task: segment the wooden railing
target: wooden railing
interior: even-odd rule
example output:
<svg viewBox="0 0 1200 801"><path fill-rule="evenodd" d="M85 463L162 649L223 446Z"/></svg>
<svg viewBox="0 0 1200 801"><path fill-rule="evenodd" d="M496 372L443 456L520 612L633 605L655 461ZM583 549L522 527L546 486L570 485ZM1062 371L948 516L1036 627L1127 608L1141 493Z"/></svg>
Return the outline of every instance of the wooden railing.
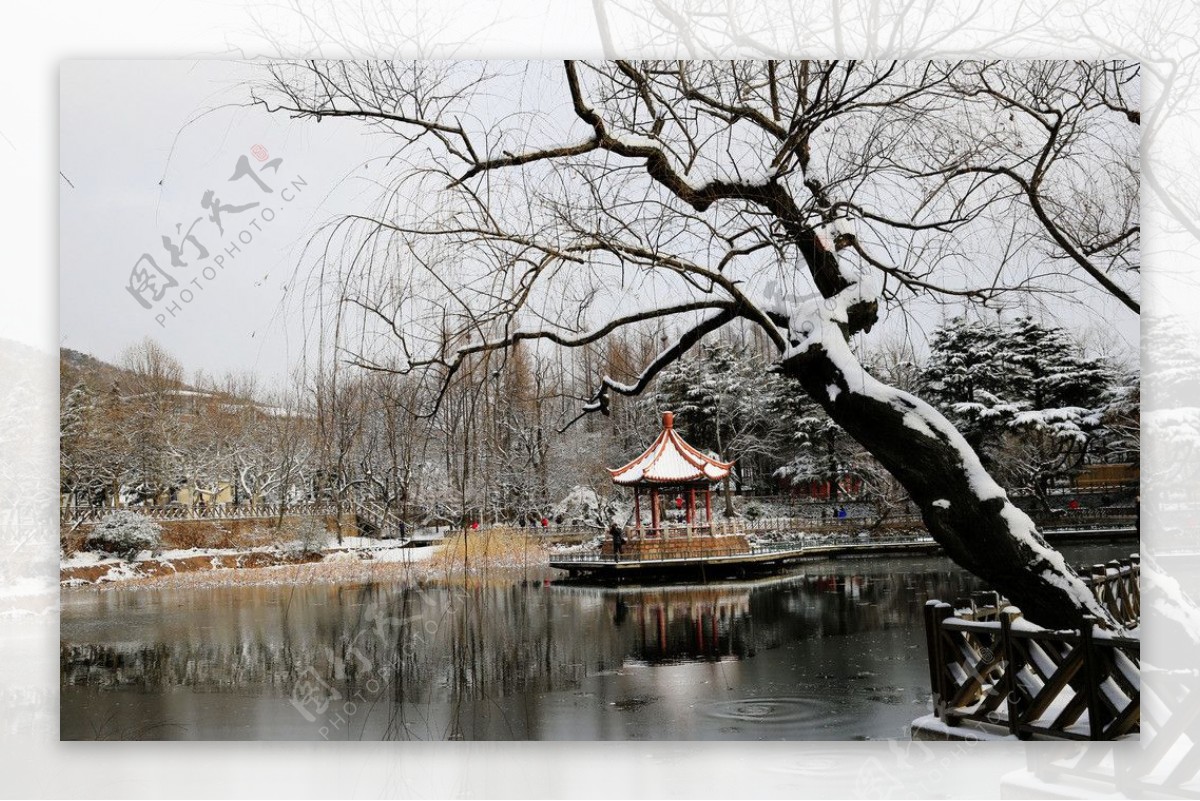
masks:
<svg viewBox="0 0 1200 801"><path fill-rule="evenodd" d="M643 561L657 561L677 559L706 558L786 553L802 556L809 554L819 555L832 549L843 551L866 551L881 550L897 546L935 546L935 541L927 535L892 534L876 536L865 539L848 535L823 535L798 537L777 542L763 543L745 547L733 547L720 549L689 547L687 539L669 540L678 547L654 552L653 556L647 557ZM572 552L563 557L573 562L608 563L642 561L641 557L630 553L618 556L610 552L598 551Z"/></svg>
<svg viewBox="0 0 1200 801"><path fill-rule="evenodd" d="M1133 525L1137 518L1132 508L1112 507L1113 508L1065 510L1048 514L1041 511L1030 515L1040 527L1076 527L1126 525Z"/></svg>
<svg viewBox="0 0 1200 801"><path fill-rule="evenodd" d="M1089 576L1085 578L1096 597L1118 621L1127 626L1134 626L1140 623L1140 562L1137 555L1131 555L1129 558L1111 561L1106 564L1093 565Z"/></svg>
<svg viewBox="0 0 1200 801"><path fill-rule="evenodd" d="M386 538L398 538L407 530L404 523L394 510L383 504L370 501L352 500L351 504L360 522L360 530L363 523L374 529L379 536Z"/></svg>
<svg viewBox="0 0 1200 801"><path fill-rule="evenodd" d="M950 604L930 600L924 608L930 676L936 714L948 727L966 724L994 726L1020 738L1109 740L1138 732L1140 721L1140 639L1099 629L1089 617L1080 631L1051 631L1032 625L993 593ZM1123 623L1136 623L1139 612L1139 569L1137 557L1104 566L1089 579L1096 597Z"/></svg>
<svg viewBox="0 0 1200 801"><path fill-rule="evenodd" d="M60 522L64 525L75 525L97 521L112 512L121 510L132 511L158 521L181 520L228 520L277 518L281 513L281 504L231 504L195 505L132 506L128 507L61 507L60 512ZM282 514L302 516L331 515L336 514L336 506L330 502L311 503L282 504Z"/></svg>
<svg viewBox="0 0 1200 801"><path fill-rule="evenodd" d="M731 534L768 534L789 538L805 535L856 535L872 522L864 518L818 519L799 517L767 518L724 520L714 522L711 531L716 537ZM522 528L535 535L553 539L557 537L586 538L607 535L607 528L596 524L552 524L545 527L539 525L520 527L513 524L495 524L504 528ZM710 536L710 528L704 523L693 524L661 522L659 530L665 532L668 539L686 539L690 531L692 537ZM890 518L876 530L890 532L924 530L920 517L907 515ZM627 539L636 539L638 530L631 526L626 526L624 532ZM643 526L642 533L648 537L655 536L649 526Z"/></svg>
<svg viewBox="0 0 1200 801"><path fill-rule="evenodd" d="M722 520L702 523L660 522L657 528L646 526L639 527L625 526L624 533L628 540L649 540L653 539L674 540L685 540L703 537L719 537L743 535L752 530L743 520Z"/></svg>
<svg viewBox="0 0 1200 801"><path fill-rule="evenodd" d="M643 561L652 562L697 559L709 560L739 556L777 554L799 552L803 549L798 543L777 543L748 547L708 548L689 547L686 540L677 540L677 547L655 552L654 556L643 560L636 555L627 554L619 556L602 552L570 553L569 558L572 562L609 563L623 563Z"/></svg>
<svg viewBox="0 0 1200 801"><path fill-rule="evenodd" d="M923 530L923 522L919 515L894 515L881 521L874 518L839 518L785 517L724 520L713 523L714 533L770 534L785 538L803 535L838 535L854 533L867 529L882 532ZM268 519L279 516L279 504L228 503L202 506L170 505L121 507L158 520L213 520ZM1084 510L1067 514L1037 518L1039 525L1078 528L1106 528L1115 525L1133 526L1133 516L1101 515ZM541 537L585 539L607 533L600 525L566 524L519 527ZM378 528L397 532L401 522L393 511L368 502L349 501L348 505ZM100 506L62 506L60 510L60 524L73 526L96 521L116 508ZM285 515L331 515L337 512L332 502L286 504ZM689 526L682 523L663 523L659 525L670 538L687 538ZM708 536L710 531L706 524L692 524L691 536ZM516 523L501 523L488 527L519 528ZM634 531L626 528L627 539Z"/></svg>

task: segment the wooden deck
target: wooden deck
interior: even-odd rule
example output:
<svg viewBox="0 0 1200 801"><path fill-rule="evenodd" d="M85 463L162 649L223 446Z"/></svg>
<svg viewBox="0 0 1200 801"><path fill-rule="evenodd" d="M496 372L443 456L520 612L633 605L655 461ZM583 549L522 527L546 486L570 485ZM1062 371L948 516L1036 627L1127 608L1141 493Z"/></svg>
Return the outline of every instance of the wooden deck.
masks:
<svg viewBox="0 0 1200 801"><path fill-rule="evenodd" d="M772 571L793 562L841 556L895 553L924 554L936 553L940 546L929 536L898 536L864 539L857 537L844 536L811 538L733 550L690 549L684 541L679 547L655 558L620 557L598 552L566 553L550 557L551 567L567 571L572 576L586 575L602 579L616 580L637 575L692 574L710 577Z"/></svg>

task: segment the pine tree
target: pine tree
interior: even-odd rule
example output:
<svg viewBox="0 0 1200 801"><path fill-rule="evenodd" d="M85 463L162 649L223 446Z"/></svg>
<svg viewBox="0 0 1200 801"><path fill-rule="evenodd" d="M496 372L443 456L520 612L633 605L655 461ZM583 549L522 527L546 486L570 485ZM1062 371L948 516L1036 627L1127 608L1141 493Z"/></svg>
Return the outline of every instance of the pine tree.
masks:
<svg viewBox="0 0 1200 801"><path fill-rule="evenodd" d="M764 360L749 347L719 341L703 345L697 353L676 363L658 378L655 398L661 409L675 412L678 426L695 446L716 453L721 460L737 459L732 479L743 485L751 474L773 472L780 451L786 444L790 421L779 413L782 398L797 390L785 387L786 379L766 371ZM730 478L725 482L726 514L733 514Z"/></svg>
<svg viewBox="0 0 1200 801"><path fill-rule="evenodd" d="M1006 399L1008 384L1015 372L1010 353L1004 346L1004 331L998 322L971 321L958 316L935 331L931 343L931 356L924 371L924 387L930 401L947 413L973 448L979 453L985 465L991 467L991 456L1008 420L1018 409Z"/></svg>
<svg viewBox="0 0 1200 801"><path fill-rule="evenodd" d="M975 322L956 317L933 336L931 357L924 376L929 395L955 420L988 465L1006 485L1031 490L1044 508L1050 509L1048 493L1053 484L1079 470L1101 432L1105 412L1113 402L1112 390L1117 383L1117 371L1103 358L1086 355L1080 345L1062 328L1044 325L1024 315L1010 322Z"/></svg>

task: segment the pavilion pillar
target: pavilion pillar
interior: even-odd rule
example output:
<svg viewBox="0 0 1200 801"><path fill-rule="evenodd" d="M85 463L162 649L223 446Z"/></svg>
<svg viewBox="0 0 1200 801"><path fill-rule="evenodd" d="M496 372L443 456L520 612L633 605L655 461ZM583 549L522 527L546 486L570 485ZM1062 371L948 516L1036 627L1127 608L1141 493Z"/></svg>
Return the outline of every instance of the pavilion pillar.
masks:
<svg viewBox="0 0 1200 801"><path fill-rule="evenodd" d="M657 487L651 487L651 501L652 507L651 511L652 523L652 534L657 537L660 533L660 522L659 495Z"/></svg>
<svg viewBox="0 0 1200 801"><path fill-rule="evenodd" d="M711 501L711 487L706 486L704 491L705 497L706 520L709 530L710 536L715 536L715 532L713 527Z"/></svg>
<svg viewBox="0 0 1200 801"><path fill-rule="evenodd" d="M639 540L643 539L643 529L641 517L640 502L640 488L635 486L634 492L635 508L634 512L635 518L635 529Z"/></svg>
<svg viewBox="0 0 1200 801"><path fill-rule="evenodd" d="M690 486L688 490L687 511L687 522L689 530L689 535L695 523L695 488Z"/></svg>

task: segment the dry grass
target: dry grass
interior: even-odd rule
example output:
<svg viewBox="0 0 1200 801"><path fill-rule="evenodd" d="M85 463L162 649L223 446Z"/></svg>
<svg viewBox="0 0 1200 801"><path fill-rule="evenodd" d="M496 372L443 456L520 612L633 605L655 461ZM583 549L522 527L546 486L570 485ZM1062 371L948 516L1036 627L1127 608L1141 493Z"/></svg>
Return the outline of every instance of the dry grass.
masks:
<svg viewBox="0 0 1200 801"><path fill-rule="evenodd" d="M448 538L444 546L430 560L430 565L444 574L465 573L477 573L481 570L492 568L519 568L539 566L548 564L548 555L540 543L519 529L495 528L456 534Z"/></svg>
<svg viewBox="0 0 1200 801"><path fill-rule="evenodd" d="M315 584L359 584L375 582L400 582L414 584L429 582L500 579L529 571L540 571L548 565L548 553L537 540L518 530L500 529L451 536L437 552L423 559L389 561L358 558L351 555L319 561L258 567L202 569L144 576L90 586L99 590L130 588L182 588L197 589L248 586L281 586Z"/></svg>
<svg viewBox="0 0 1200 801"><path fill-rule="evenodd" d="M430 578L433 573L425 563L379 562L367 560L337 560L272 566L259 568L219 569L138 578L94 586L102 590L134 588L157 589L204 589L228 587L309 585L322 584L343 584L350 585L375 582L402 581L418 582Z"/></svg>

